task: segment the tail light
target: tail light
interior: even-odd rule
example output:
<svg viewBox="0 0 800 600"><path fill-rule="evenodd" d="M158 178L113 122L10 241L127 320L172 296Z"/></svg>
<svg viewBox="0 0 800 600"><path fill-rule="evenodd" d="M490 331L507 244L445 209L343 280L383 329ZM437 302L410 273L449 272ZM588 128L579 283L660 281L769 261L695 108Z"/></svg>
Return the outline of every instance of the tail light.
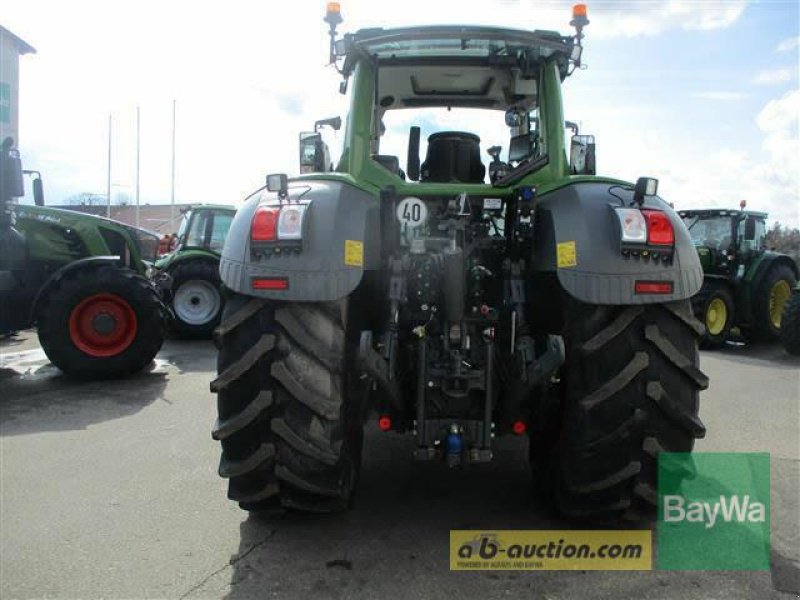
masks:
<svg viewBox="0 0 800 600"><path fill-rule="evenodd" d="M294 204L280 206L260 206L255 212L251 225L251 241L258 242L294 241L303 239L303 222L308 205Z"/></svg>
<svg viewBox="0 0 800 600"><path fill-rule="evenodd" d="M674 245L674 232L672 224L665 212L654 210L641 210L647 222L648 238L648 243L652 245Z"/></svg>
<svg viewBox="0 0 800 600"><path fill-rule="evenodd" d="M262 290L281 291L289 289L289 283L288 278L282 277L278 278L253 278L251 281L251 288L254 290Z"/></svg>
<svg viewBox="0 0 800 600"><path fill-rule="evenodd" d="M281 208L278 223L278 238L281 240L297 240L302 239L302 225L307 205L289 205Z"/></svg>
<svg viewBox="0 0 800 600"><path fill-rule="evenodd" d="M636 295L651 294L673 294L673 281L640 281L636 280L634 286L634 291Z"/></svg>
<svg viewBox="0 0 800 600"><path fill-rule="evenodd" d="M622 240L623 242L632 243L647 243L647 224L645 218L640 210L633 208L617 208L615 210L620 223Z"/></svg>
<svg viewBox="0 0 800 600"><path fill-rule="evenodd" d="M277 226L280 210L279 208L267 207L261 207L257 208L251 224L251 240L258 242L268 242L277 240Z"/></svg>
<svg viewBox="0 0 800 600"><path fill-rule="evenodd" d="M616 208L615 211L621 227L621 238L623 243L636 244L646 244L660 246L673 246L675 241L673 225L665 212L657 210L640 210L636 208Z"/></svg>

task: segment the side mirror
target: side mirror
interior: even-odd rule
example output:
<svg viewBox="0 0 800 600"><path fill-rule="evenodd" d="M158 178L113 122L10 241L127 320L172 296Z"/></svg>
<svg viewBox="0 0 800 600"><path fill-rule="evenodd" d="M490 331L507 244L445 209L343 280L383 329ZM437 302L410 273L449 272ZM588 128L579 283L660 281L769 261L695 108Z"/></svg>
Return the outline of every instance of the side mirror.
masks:
<svg viewBox="0 0 800 600"><path fill-rule="evenodd" d="M333 130L337 131L341 129L342 122L341 117L337 116L337 117L330 118L316 121L314 127L315 132L322 127L325 126L331 127Z"/></svg>
<svg viewBox="0 0 800 600"><path fill-rule="evenodd" d="M508 158L509 162L519 162L530 157L533 151L533 146L534 134L522 134L511 138L509 146L509 154Z"/></svg>
<svg viewBox="0 0 800 600"><path fill-rule="evenodd" d="M573 135L571 139L570 152L570 173L576 175L592 175L596 174L595 148L595 140L593 135Z"/></svg>
<svg viewBox="0 0 800 600"><path fill-rule="evenodd" d="M320 172L325 170L324 149L321 133L300 133L299 149L300 173Z"/></svg>
<svg viewBox="0 0 800 600"><path fill-rule="evenodd" d="M745 222L744 233L744 241L751 241L755 240L756 236L756 219L753 217L747 217Z"/></svg>
<svg viewBox="0 0 800 600"><path fill-rule="evenodd" d="M18 198L24 196L24 187L22 166L19 153L13 146L13 140L7 137L2 146L2 150L0 153L0 201L10 200L12 198Z"/></svg>
<svg viewBox="0 0 800 600"><path fill-rule="evenodd" d="M32 181L32 188L35 206L44 206L44 201L43 182L39 176Z"/></svg>

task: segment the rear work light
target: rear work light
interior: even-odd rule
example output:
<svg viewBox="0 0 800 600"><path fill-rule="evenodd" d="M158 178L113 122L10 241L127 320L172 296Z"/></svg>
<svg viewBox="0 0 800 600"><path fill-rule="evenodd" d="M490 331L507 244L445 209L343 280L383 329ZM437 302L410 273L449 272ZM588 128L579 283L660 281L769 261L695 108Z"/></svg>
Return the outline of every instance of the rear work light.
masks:
<svg viewBox="0 0 800 600"><path fill-rule="evenodd" d="M251 242L268 242L302 240L303 224L308 205L304 204L286 204L282 206L260 206L255 212L251 225Z"/></svg>
<svg viewBox="0 0 800 600"><path fill-rule="evenodd" d="M654 210L641 210L647 222L648 236L648 243L652 245L674 245L674 232L672 224L665 212Z"/></svg>
<svg viewBox="0 0 800 600"><path fill-rule="evenodd" d="M673 294L673 281L635 281L634 291L636 295L649 294Z"/></svg>

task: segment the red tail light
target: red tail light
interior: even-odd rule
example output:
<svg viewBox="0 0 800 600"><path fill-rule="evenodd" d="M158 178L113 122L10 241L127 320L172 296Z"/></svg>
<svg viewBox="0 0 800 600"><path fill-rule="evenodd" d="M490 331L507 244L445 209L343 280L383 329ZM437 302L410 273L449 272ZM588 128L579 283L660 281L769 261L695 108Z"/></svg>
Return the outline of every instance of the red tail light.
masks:
<svg viewBox="0 0 800 600"><path fill-rule="evenodd" d="M641 210L647 222L648 238L648 243L652 245L674 245L674 232L672 224L667 215L663 211L649 210Z"/></svg>
<svg viewBox="0 0 800 600"><path fill-rule="evenodd" d="M251 288L255 290L287 290L289 287L289 283L287 278L253 278L251 281Z"/></svg>
<svg viewBox="0 0 800 600"><path fill-rule="evenodd" d="M251 224L251 241L262 242L275 241L277 238L277 225L280 209L268 207L259 207L256 211Z"/></svg>
<svg viewBox="0 0 800 600"><path fill-rule="evenodd" d="M673 281L635 281L635 294L673 294Z"/></svg>

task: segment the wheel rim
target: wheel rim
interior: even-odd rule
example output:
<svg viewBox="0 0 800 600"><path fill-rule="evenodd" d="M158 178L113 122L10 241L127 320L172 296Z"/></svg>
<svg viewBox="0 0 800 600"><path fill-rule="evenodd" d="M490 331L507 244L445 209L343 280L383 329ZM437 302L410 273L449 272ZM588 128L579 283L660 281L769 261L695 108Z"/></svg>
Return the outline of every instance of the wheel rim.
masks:
<svg viewBox="0 0 800 600"><path fill-rule="evenodd" d="M128 302L114 294L103 293L93 295L84 299L71 311L68 323L70 339L75 346L88 355L96 357L108 357L118 355L131 345L137 334L137 321L135 312Z"/></svg>
<svg viewBox="0 0 800 600"><path fill-rule="evenodd" d="M785 305L791 294L791 289L789 283L785 280L780 280L775 283L770 291L769 300L769 315L772 325L776 328L780 328L783 310Z"/></svg>
<svg viewBox="0 0 800 600"><path fill-rule="evenodd" d="M728 311L725 302L719 298L714 298L708 305L706 312L706 327L710 335L719 335L723 331L728 319Z"/></svg>
<svg viewBox="0 0 800 600"><path fill-rule="evenodd" d="M182 284L174 294L173 307L177 317L184 323L195 326L204 325L212 321L218 314L221 304L220 294L217 286L206 280L191 280Z"/></svg>

